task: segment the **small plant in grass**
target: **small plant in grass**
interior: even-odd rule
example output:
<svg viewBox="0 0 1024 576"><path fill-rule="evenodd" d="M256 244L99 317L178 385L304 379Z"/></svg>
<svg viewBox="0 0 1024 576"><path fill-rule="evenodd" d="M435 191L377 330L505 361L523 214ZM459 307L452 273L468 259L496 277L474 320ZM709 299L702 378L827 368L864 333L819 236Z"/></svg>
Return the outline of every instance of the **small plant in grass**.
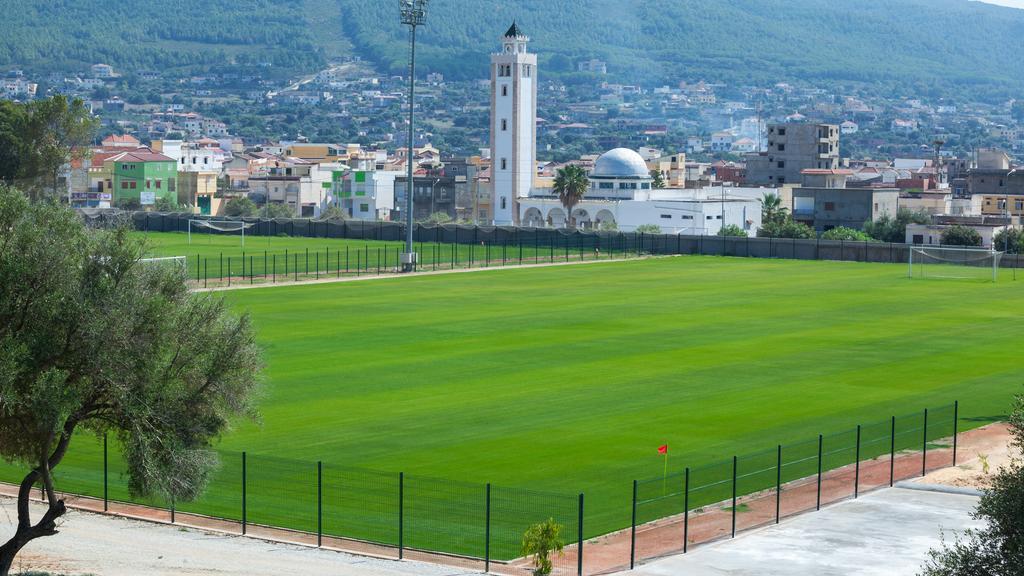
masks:
<svg viewBox="0 0 1024 576"><path fill-rule="evenodd" d="M533 576L548 576L552 571L551 553L556 553L561 557L564 546L561 536L562 526L549 517L547 521L531 525L524 534L523 540L522 553L527 556L532 556L534 568Z"/></svg>
<svg viewBox="0 0 1024 576"><path fill-rule="evenodd" d="M990 473L990 466L987 455L979 453L978 458L981 464L982 468L982 472L987 475Z"/></svg>

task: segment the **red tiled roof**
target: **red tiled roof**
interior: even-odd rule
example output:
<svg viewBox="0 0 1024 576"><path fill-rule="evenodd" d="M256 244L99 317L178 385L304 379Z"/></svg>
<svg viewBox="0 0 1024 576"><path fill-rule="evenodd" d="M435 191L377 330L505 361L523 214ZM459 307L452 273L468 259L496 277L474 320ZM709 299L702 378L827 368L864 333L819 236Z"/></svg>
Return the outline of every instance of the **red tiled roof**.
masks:
<svg viewBox="0 0 1024 576"><path fill-rule="evenodd" d="M113 143L138 144L140 143L139 140L130 135L110 135L102 141L105 146L109 142Z"/></svg>

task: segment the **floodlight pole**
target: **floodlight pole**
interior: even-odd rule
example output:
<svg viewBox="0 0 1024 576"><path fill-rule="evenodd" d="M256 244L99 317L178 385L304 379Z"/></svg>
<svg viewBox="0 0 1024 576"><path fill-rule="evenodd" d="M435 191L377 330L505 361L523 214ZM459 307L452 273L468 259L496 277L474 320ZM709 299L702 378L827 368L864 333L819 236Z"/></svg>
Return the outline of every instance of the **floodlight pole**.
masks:
<svg viewBox="0 0 1024 576"><path fill-rule="evenodd" d="M408 132L407 171L406 212L406 241L405 252L402 256L402 272L409 272L415 271L417 256L414 251L414 222L413 209L414 169L413 165L414 155L414 108L416 28L425 23L426 6L429 0L400 0L401 24L409 26L410 30L409 96Z"/></svg>

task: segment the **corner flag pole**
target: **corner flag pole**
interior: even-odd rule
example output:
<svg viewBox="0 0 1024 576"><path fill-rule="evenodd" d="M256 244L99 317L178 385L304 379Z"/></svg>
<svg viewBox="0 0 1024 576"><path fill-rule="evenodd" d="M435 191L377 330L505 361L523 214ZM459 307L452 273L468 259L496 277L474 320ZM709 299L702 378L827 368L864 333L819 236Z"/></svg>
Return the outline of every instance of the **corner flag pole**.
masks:
<svg viewBox="0 0 1024 576"><path fill-rule="evenodd" d="M658 448L658 452L664 456L663 488L663 496L667 490L667 481L668 459L668 447L667 443Z"/></svg>

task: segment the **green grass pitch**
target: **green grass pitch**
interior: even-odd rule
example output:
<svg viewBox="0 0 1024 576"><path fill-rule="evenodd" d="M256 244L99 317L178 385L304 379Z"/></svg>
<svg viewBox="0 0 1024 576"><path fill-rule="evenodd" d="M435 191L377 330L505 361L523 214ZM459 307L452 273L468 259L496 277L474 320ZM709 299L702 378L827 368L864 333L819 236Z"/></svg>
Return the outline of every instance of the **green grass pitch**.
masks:
<svg viewBox="0 0 1024 576"><path fill-rule="evenodd" d="M1024 368L1015 354L1022 293L1020 284L906 279L906 266L710 257L681 257L575 266L512 270L226 292L233 308L252 314L269 363L262 424L242 423L220 443L228 450L508 486L586 494L588 535L628 525L631 480L660 476L663 462L656 447L669 443L671 472L890 417L959 400L966 426L999 417L1024 381ZM95 441L84 437L69 458L66 475L83 459L95 459Z"/></svg>

